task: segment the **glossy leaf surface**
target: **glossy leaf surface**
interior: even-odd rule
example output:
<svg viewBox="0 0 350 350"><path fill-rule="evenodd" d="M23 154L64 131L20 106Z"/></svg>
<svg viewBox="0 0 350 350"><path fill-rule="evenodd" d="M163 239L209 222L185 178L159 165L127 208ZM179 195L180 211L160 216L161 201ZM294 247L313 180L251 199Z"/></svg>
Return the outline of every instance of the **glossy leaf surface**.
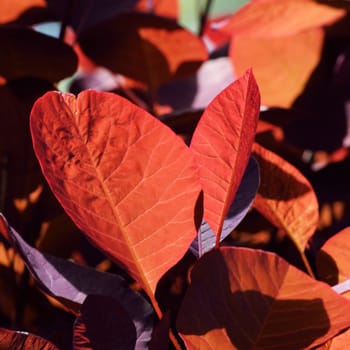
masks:
<svg viewBox="0 0 350 350"><path fill-rule="evenodd" d="M90 295L85 300L80 310L79 315L74 323L73 336L73 350L113 350L117 349L124 350L134 350L136 343L136 330L125 309L114 299L110 297L103 296ZM147 346L142 349L147 349Z"/></svg>
<svg viewBox="0 0 350 350"><path fill-rule="evenodd" d="M259 164L261 183L253 206L267 219L283 232L287 234L301 252L305 250L307 244L310 237L314 234L317 227L319 218L317 198L309 181L292 165L274 153L256 143L253 145L253 154Z"/></svg>
<svg viewBox="0 0 350 350"><path fill-rule="evenodd" d="M254 199L258 189L259 183L259 171L257 163L253 157L251 157L248 164L234 199L225 218L220 239L221 241L227 237L243 219L247 213ZM197 257L199 257L215 247L216 239L215 235L208 224L203 220L199 231L196 238L192 243L190 247L191 252Z"/></svg>
<svg viewBox="0 0 350 350"><path fill-rule="evenodd" d="M193 269L191 275L191 281L177 319L177 327L189 350L200 349L204 350L223 349L262 349L266 350L279 348L284 350L309 349L326 341L350 325L348 314L350 310L350 302L338 295L327 285L313 279L274 254L245 248L220 248L204 255Z"/></svg>
<svg viewBox="0 0 350 350"><path fill-rule="evenodd" d="M123 98L114 94L90 91L85 91L76 98L72 94L48 93L36 102L31 113L31 126L34 148L45 176L57 198L76 224L89 238L98 247L106 254L123 266L143 287L149 294L153 292L160 277L183 256L195 236L196 228L194 216L196 203L200 190L195 164L188 149L179 137L152 116Z"/></svg>
<svg viewBox="0 0 350 350"><path fill-rule="evenodd" d="M36 281L43 290L57 299L69 308L76 310L74 304L82 305L88 296L93 295L111 297L124 306L136 329L136 344L139 349L144 349L150 340L153 327L154 317L154 313L150 304L138 293L130 289L124 280L117 275L108 273L100 272L92 268L79 265L69 261L46 254L40 252L26 243L21 237L13 228L9 226L5 218L0 213L0 234L10 242L24 261L27 267Z"/></svg>
<svg viewBox="0 0 350 350"><path fill-rule="evenodd" d="M4 26L0 28L0 47L5 54L0 56L0 74L7 79L14 79L30 77L42 79L51 82L56 82L74 73L77 66L77 58L74 52L68 45L64 44L56 39L23 27Z"/></svg>
<svg viewBox="0 0 350 350"><path fill-rule="evenodd" d="M172 20L143 13L130 13L117 16L110 20L102 23L81 35L79 41L84 52L97 63L106 67L112 71L146 83L154 92L160 84L175 78L188 75L194 73L199 67L201 63L207 59L208 53L202 41L192 33L182 28ZM104 39L113 36L113 41Z"/></svg>
<svg viewBox="0 0 350 350"><path fill-rule="evenodd" d="M255 134L260 107L260 94L253 74L251 69L224 90L212 101L206 109L195 130L191 143L190 148L195 158L200 173L201 183L204 193L204 219L214 231L216 236L220 236L225 217L236 193L249 160L251 149Z"/></svg>
<svg viewBox="0 0 350 350"><path fill-rule="evenodd" d="M308 29L332 24L341 18L345 16L346 12L344 9L339 9L321 4L311 0L257 0L251 2L244 6L233 15L226 26L223 29L230 32L234 35L251 36L256 38L261 37L267 38L293 35Z"/></svg>
<svg viewBox="0 0 350 350"><path fill-rule="evenodd" d="M317 258L317 272L320 279L332 285L343 282L350 279L350 228L347 227L328 239L319 252Z"/></svg>
<svg viewBox="0 0 350 350"><path fill-rule="evenodd" d="M15 331L2 328L0 328L0 349L4 350L7 349L35 350L60 350L50 342L38 336L24 332Z"/></svg>
<svg viewBox="0 0 350 350"><path fill-rule="evenodd" d="M232 37L230 48L230 55L236 75L242 74L247 68L252 67L261 93L262 104L268 106L288 108L303 91L307 82L320 60L323 46L324 34L323 30L315 28L294 35L278 38L266 38L246 37L237 35Z"/></svg>

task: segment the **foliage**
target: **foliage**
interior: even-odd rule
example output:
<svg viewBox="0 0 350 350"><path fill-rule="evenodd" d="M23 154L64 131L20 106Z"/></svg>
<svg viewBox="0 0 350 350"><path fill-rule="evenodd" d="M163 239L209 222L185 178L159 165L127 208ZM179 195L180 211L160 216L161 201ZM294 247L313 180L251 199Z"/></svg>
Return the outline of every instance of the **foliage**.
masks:
<svg viewBox="0 0 350 350"><path fill-rule="evenodd" d="M211 2L197 8L199 21L198 34L180 26L181 3L172 0L136 1L45 1L27 1L0 3L0 45L7 54L0 57L0 234L0 283L3 291L0 296L0 348L49 349L236 349L341 349L348 342L350 326L348 225L334 226L328 241L322 238L320 227L325 217L318 175L338 164L346 164L350 135L332 133L333 128L321 127L322 132L328 133L331 146L317 143L322 137L293 137L293 126L308 125L316 129L315 119L304 117L314 111L326 125L339 125L327 114L331 110L337 118L348 118L346 86L349 32L346 28L349 6L344 2L254 0L232 12L221 13L219 18L211 10ZM60 21L60 38L49 37L32 29L46 21ZM328 96L313 110L315 97ZM341 216L335 200L331 204L335 215ZM330 70L334 76L329 83Z"/></svg>

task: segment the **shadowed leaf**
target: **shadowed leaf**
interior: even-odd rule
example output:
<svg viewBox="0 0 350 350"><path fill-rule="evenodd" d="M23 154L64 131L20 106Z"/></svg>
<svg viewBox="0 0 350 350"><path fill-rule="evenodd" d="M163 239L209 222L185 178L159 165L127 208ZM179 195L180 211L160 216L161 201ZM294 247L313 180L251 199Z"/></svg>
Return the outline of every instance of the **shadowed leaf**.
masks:
<svg viewBox="0 0 350 350"><path fill-rule="evenodd" d="M223 349L262 349L266 350L279 348L284 350L309 349L326 341L350 325L348 314L350 310L350 302L337 294L326 284L316 281L274 254L246 248L220 248L204 255L193 269L191 275L191 281L177 319L177 327L189 350L200 349L204 350Z"/></svg>
<svg viewBox="0 0 350 350"><path fill-rule="evenodd" d="M188 149L179 137L152 116L123 98L114 94L90 91L84 91L76 98L70 94L48 93L38 100L33 108L31 116L31 126L34 148L45 176L52 190L66 211L77 225L97 247L125 268L142 286L151 296L154 291L156 284L160 277L183 256L195 236L196 228L194 217L196 202L199 196L200 189L194 162Z"/></svg>
<svg viewBox="0 0 350 350"><path fill-rule="evenodd" d="M253 147L253 154L259 164L260 170L260 186L254 202L254 207L267 219L283 232L287 234L301 252L305 250L308 241L315 231L317 227L319 218L317 198L310 183L296 168L274 153L255 143Z"/></svg>
<svg viewBox="0 0 350 350"><path fill-rule="evenodd" d="M23 27L8 26L4 26L0 28L0 44L2 51L7 53L0 56L0 74L7 79L15 79L29 77L41 79L51 82L56 82L74 73L77 66L77 58L73 50L67 45L61 42L56 39Z"/></svg>
<svg viewBox="0 0 350 350"><path fill-rule="evenodd" d="M261 93L261 103L267 106L290 107L295 100L302 92L309 78L319 62L323 46L324 34L323 30L318 28L305 31L294 35L277 38L266 38L246 37L238 35L232 37L230 48L230 55L236 75L242 74L247 68L252 67Z"/></svg>
<svg viewBox="0 0 350 350"><path fill-rule="evenodd" d="M201 183L204 193L204 220L208 223L219 240L226 214L238 189L246 167L248 163L255 134L260 107L260 95L252 71L250 70L224 90L212 101L206 109L195 130L190 147L200 172Z"/></svg>
<svg viewBox="0 0 350 350"><path fill-rule="evenodd" d="M154 91L163 83L172 79L194 73L199 67L201 63L207 59L208 53L202 41L192 33L182 28L172 20L145 13L130 13L117 16L112 19L101 24L82 34L79 38L79 42L84 52L98 64L102 65L115 72L146 83ZM115 39L111 41L105 39L111 37Z"/></svg>
<svg viewBox="0 0 350 350"><path fill-rule="evenodd" d="M350 279L350 228L347 227L336 234L326 241L319 252L316 260L318 276L324 281L332 285L343 282Z"/></svg>
<svg viewBox="0 0 350 350"><path fill-rule="evenodd" d="M90 295L85 300L80 310L79 315L74 323L73 336L73 349L76 350L134 350L136 342L136 330L126 311L113 297Z"/></svg>
<svg viewBox="0 0 350 350"><path fill-rule="evenodd" d="M251 157L248 164L234 199L224 220L223 227L220 239L221 241L227 237L243 219L252 204L259 186L259 172L257 163L254 158ZM197 257L199 257L210 250L215 247L216 238L214 233L208 224L203 220L198 234L196 238L192 243L190 247L191 252Z"/></svg>
<svg viewBox="0 0 350 350"><path fill-rule="evenodd" d="M311 0L256 0L249 3L236 12L222 29L230 32L235 35L250 36L257 38L267 38L285 36L296 34L305 30L332 24L346 15L346 11L342 9L337 9L329 6L323 5Z"/></svg>
<svg viewBox="0 0 350 350"><path fill-rule="evenodd" d="M48 341L38 336L24 332L14 331L2 328L0 328L0 350L18 349L25 350L59 350L57 347Z"/></svg>
<svg viewBox="0 0 350 350"><path fill-rule="evenodd" d="M153 319L154 315L153 310L148 302L138 293L130 289L122 278L117 275L101 272L89 267L79 265L63 259L52 256L48 254L44 254L27 244L15 230L9 226L5 218L0 213L0 234L12 243L17 252L23 259L27 267L41 288L71 309L77 310L74 304L83 304L88 295L96 295L112 297L125 307L129 317L135 325L137 338L136 344L140 350L145 348L150 340L153 327Z"/></svg>

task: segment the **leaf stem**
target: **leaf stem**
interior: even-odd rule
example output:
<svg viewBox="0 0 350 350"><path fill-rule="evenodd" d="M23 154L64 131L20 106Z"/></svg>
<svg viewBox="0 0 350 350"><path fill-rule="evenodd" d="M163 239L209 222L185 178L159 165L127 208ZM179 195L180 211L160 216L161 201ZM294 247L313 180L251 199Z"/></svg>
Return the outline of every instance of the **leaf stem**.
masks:
<svg viewBox="0 0 350 350"><path fill-rule="evenodd" d="M212 4L212 0L207 0L206 3L203 13L201 14L200 21L199 35L200 37L203 36L205 25L207 21L210 9Z"/></svg>

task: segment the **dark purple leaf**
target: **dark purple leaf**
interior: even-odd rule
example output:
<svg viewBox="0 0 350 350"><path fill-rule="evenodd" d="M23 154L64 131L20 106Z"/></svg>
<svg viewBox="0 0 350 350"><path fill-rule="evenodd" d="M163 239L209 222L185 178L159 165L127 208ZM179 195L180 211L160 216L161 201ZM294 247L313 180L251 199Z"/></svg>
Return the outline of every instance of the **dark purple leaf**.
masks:
<svg viewBox="0 0 350 350"><path fill-rule="evenodd" d="M238 190L230 207L227 215L224 221L223 227L220 239L221 241L226 238L241 221L247 213L255 197L259 184L259 172L258 165L255 159L251 156ZM190 247L191 252L197 257L201 256L205 253L214 248L216 240L214 233L207 222L203 219L200 229L196 238L193 242Z"/></svg>
<svg viewBox="0 0 350 350"><path fill-rule="evenodd" d="M111 17L124 11L131 10L138 0L121 0L117 1L113 0L80 0L76 1L68 0L46 0L49 9L56 15L59 20L65 20L66 16L69 25L70 25L79 33Z"/></svg>
<svg viewBox="0 0 350 350"><path fill-rule="evenodd" d="M127 312L124 308L116 299L109 296L93 295L89 295L85 300L80 310L79 315L75 321L73 335L73 350L134 350L136 343L136 330L134 325Z"/></svg>
<svg viewBox="0 0 350 350"><path fill-rule="evenodd" d="M213 99L217 95L226 87L235 80L235 77L232 69L232 65L227 57L222 57L216 59L210 60L206 62L200 67L195 75L189 77L183 78L165 84L158 90L158 102L163 105L169 105L176 111L199 109L205 108Z"/></svg>
<svg viewBox="0 0 350 350"><path fill-rule="evenodd" d="M150 340L153 326L153 310L148 302L138 293L130 289L122 278L113 274L100 272L92 268L81 266L71 262L46 254L40 252L26 243L21 237L7 222L3 215L0 212L0 232L6 239L10 238L15 249L25 261L26 265L42 289L62 302L69 307L71 307L71 302L82 305L88 295L100 295L113 297L125 307L136 328L137 336L136 349L147 349L147 345Z"/></svg>

